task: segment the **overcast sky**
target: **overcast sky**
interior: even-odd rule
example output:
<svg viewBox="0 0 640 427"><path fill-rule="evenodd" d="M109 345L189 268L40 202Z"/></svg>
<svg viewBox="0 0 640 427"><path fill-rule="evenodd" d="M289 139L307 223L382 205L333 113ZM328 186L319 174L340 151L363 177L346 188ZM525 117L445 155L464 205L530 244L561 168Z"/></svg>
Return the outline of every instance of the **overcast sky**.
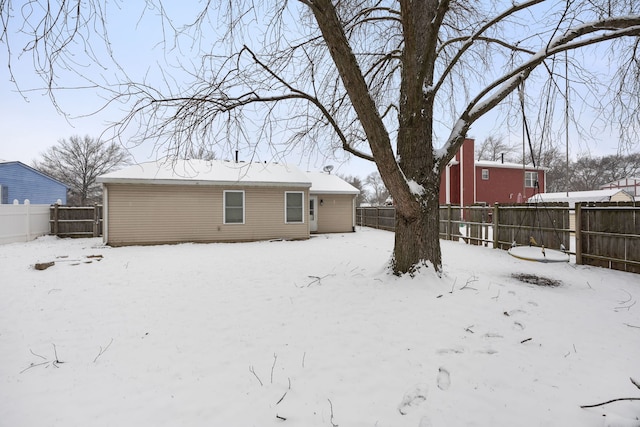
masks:
<svg viewBox="0 0 640 427"><path fill-rule="evenodd" d="M113 108L83 118L95 109L100 99L89 90L67 94L62 97L65 110L71 117L65 117L58 112L47 95L40 91L27 91L20 94L10 79L7 49L0 45L0 160L17 160L29 165L48 148L73 135L98 137L106 130L108 122L117 121L125 112ZM149 22L135 23L121 22L117 35L112 36L119 62L127 69L135 70L140 67L147 50L157 50L151 42L158 39L158 29ZM329 160L317 155L307 156L298 153L289 156L286 160L308 170L320 170L324 164L333 163L338 173L363 177L376 169L372 163L353 158L341 161ZM500 121L495 114L491 114L475 123L468 136L476 139L476 145L491 135L501 134L511 144L518 145L522 144L522 135L515 125L512 134L496 129L495 124ZM572 157L590 150L595 155L614 154L618 148L616 135L600 134L597 141L582 141L576 136L572 136L572 146L570 150ZM43 81L34 73L30 56L18 57L14 48L12 60L12 67L22 89L43 87ZM159 153L153 151L153 145L136 147L130 151L138 163L157 158ZM10 34L14 40L20 40L18 35ZM263 153L261 160L267 160L268 154ZM516 124L520 118L515 117L511 121ZM240 158L251 154L240 152ZM152 48L145 47L144 41Z"/></svg>

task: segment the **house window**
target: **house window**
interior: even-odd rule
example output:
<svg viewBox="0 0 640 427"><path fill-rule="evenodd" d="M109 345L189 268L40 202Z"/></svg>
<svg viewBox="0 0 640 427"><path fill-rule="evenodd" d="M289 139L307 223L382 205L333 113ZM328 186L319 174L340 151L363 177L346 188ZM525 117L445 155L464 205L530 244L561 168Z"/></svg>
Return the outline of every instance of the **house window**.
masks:
<svg viewBox="0 0 640 427"><path fill-rule="evenodd" d="M245 199L244 191L224 191L224 224L244 224L245 219L244 214L244 209Z"/></svg>
<svg viewBox="0 0 640 427"><path fill-rule="evenodd" d="M303 223L303 218L304 211L303 206L304 192L285 192L285 223Z"/></svg>
<svg viewBox="0 0 640 427"><path fill-rule="evenodd" d="M528 188L533 188L538 187L538 172L525 171L525 186Z"/></svg>
<svg viewBox="0 0 640 427"><path fill-rule="evenodd" d="M489 180L489 169L482 169L482 180Z"/></svg>
<svg viewBox="0 0 640 427"><path fill-rule="evenodd" d="M3 185L0 185L0 204L8 204L8 187Z"/></svg>

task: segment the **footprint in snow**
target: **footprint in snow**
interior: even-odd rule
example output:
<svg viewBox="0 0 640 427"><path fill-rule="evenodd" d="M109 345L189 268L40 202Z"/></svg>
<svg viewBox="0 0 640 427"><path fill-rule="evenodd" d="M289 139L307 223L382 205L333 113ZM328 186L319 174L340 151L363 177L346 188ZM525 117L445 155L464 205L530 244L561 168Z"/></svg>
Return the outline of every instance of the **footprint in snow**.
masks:
<svg viewBox="0 0 640 427"><path fill-rule="evenodd" d="M450 378L450 374L446 368L440 367L439 370L437 378L437 382L438 388L445 391L449 389L451 382Z"/></svg>
<svg viewBox="0 0 640 427"><path fill-rule="evenodd" d="M465 352L465 348L461 346L455 346L451 348L443 348L436 350L437 355L438 354L461 354Z"/></svg>
<svg viewBox="0 0 640 427"><path fill-rule="evenodd" d="M403 415L405 415L414 408L420 405L426 401L428 392L428 386L423 383L419 383L421 384L416 384L413 388L406 392L401 402L398 406L399 412Z"/></svg>

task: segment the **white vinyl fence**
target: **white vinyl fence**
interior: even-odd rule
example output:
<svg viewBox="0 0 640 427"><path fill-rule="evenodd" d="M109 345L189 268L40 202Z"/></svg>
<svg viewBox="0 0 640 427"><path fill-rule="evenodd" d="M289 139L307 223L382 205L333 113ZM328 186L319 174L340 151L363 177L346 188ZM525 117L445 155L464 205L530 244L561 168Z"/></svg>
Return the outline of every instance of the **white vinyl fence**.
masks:
<svg viewBox="0 0 640 427"><path fill-rule="evenodd" d="M50 232L50 205L37 204L31 205L27 199L24 204L18 204L16 200L13 205L5 204L0 204L0 244L16 242L27 242Z"/></svg>

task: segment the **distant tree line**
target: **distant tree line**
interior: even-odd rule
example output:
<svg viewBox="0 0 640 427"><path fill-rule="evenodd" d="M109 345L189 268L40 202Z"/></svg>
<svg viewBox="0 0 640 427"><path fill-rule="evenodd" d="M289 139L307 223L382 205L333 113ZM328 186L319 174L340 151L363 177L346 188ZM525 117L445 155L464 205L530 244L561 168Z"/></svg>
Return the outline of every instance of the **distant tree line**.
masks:
<svg viewBox="0 0 640 427"><path fill-rule="evenodd" d="M569 161L568 174L568 186L567 183L566 162L559 161L553 162L547 166L551 169L547 172L547 192L572 191L580 191L597 190L602 185L610 182L629 177L637 177L640 173L640 152L626 155L611 155L600 157L583 156L574 161Z"/></svg>

